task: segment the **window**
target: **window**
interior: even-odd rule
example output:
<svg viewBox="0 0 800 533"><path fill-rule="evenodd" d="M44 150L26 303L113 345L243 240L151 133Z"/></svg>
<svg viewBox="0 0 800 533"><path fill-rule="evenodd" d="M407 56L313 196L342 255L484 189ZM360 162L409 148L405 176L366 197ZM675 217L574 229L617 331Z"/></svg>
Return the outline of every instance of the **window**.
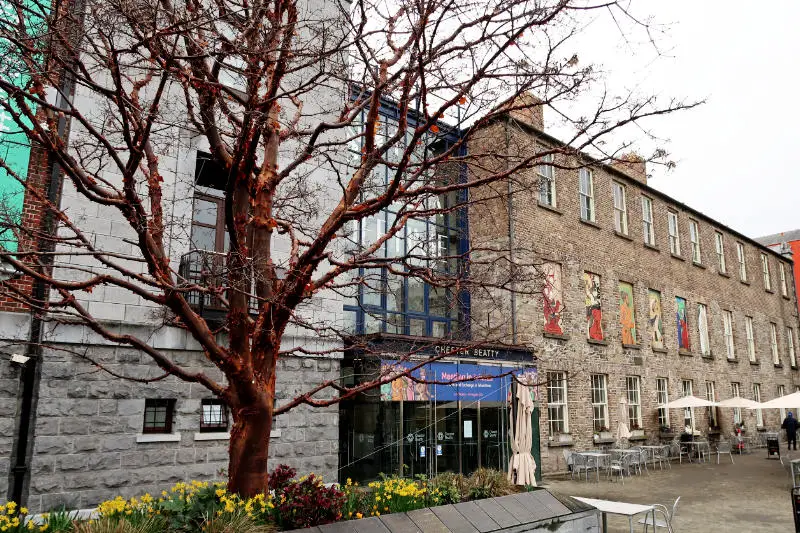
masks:
<svg viewBox="0 0 800 533"><path fill-rule="evenodd" d="M642 428L641 398L640 381L640 377L636 376L628 376L626 379L626 388L628 407L628 419L629 427L633 430Z"/></svg>
<svg viewBox="0 0 800 533"><path fill-rule="evenodd" d="M779 263L780 284L781 288L781 292L782 296L788 296L788 288L785 270L785 266L783 263Z"/></svg>
<svg viewBox="0 0 800 533"><path fill-rule="evenodd" d="M709 426L715 428L719 427L717 407L713 406L708 408L708 416ZM715 387L715 383L712 381L706 381L706 399L710 401L716 402Z"/></svg>
<svg viewBox="0 0 800 533"><path fill-rule="evenodd" d="M791 365L794 369L797 365L793 330L790 326L786 328L787 346L787 351L789 355Z"/></svg>
<svg viewBox="0 0 800 533"><path fill-rule="evenodd" d="M626 187L613 180L612 185L615 230L620 233L626 235L628 234L628 219L626 203Z"/></svg>
<svg viewBox="0 0 800 533"><path fill-rule="evenodd" d="M621 332L623 345L634 345L637 343L636 320L633 287L630 283L623 282L619 282L618 288L619 296L619 305Z"/></svg>
<svg viewBox="0 0 800 533"><path fill-rule="evenodd" d="M692 260L694 263L701 264L702 262L700 243L700 238L699 227L697 221L690 219L689 223L690 235L690 239L692 255Z"/></svg>
<svg viewBox="0 0 800 533"><path fill-rule="evenodd" d="M146 399L143 424L142 433L172 433L173 412L176 400L172 399Z"/></svg>
<svg viewBox="0 0 800 533"><path fill-rule="evenodd" d="M745 321L746 334L748 354L749 360L752 362L756 362L756 355L755 346L753 325L753 321L752 317L746 316Z"/></svg>
<svg viewBox="0 0 800 533"><path fill-rule="evenodd" d="M671 254L679 256L681 253L680 238L679 234L678 217L677 213L669 211L668 216L669 245Z"/></svg>
<svg viewBox="0 0 800 533"><path fill-rule="evenodd" d="M770 347L774 365L778 366L781 364L778 347L777 330L777 325L774 323L770 323Z"/></svg>
<svg viewBox="0 0 800 533"><path fill-rule="evenodd" d="M669 403L668 386L668 378L656 378L657 405L663 405ZM659 426L663 428L670 427L669 418L669 409L665 408L658 408L658 420Z"/></svg>
<svg viewBox="0 0 800 533"><path fill-rule="evenodd" d="M736 382L731 382L731 389L732 397L741 397L740 383ZM735 424L740 424L742 421L741 412L741 408L733 408L733 415Z"/></svg>
<svg viewBox="0 0 800 533"><path fill-rule="evenodd" d="M593 410L593 421L594 431L608 431L609 427L608 414L607 391L607 379L606 375L598 374L593 374L591 377L591 398Z"/></svg>
<svg viewBox="0 0 800 533"><path fill-rule="evenodd" d="M679 350L690 351L691 349L688 325L688 320L687 303L685 299L681 297L676 297L676 319L678 343Z"/></svg>
<svg viewBox="0 0 800 533"><path fill-rule="evenodd" d="M653 222L652 201L649 197L643 196L641 197L642 210L643 230L644 236L644 243L655 247L655 238Z"/></svg>
<svg viewBox="0 0 800 533"><path fill-rule="evenodd" d="M568 423L567 392L567 386L566 373L560 372L548 372L547 376L548 382L547 389L548 413L550 436L569 432Z"/></svg>
<svg viewBox="0 0 800 533"><path fill-rule="evenodd" d="M719 232L715 232L715 247L718 260L718 268L720 273L726 273L726 266L724 250L724 245L723 234Z"/></svg>
<svg viewBox="0 0 800 533"><path fill-rule="evenodd" d="M753 387L753 399L757 402L761 403L760 384L754 382ZM757 427L763 427L764 423L763 418L763 414L762 409L755 409L756 417L756 423Z"/></svg>
<svg viewBox="0 0 800 533"><path fill-rule="evenodd" d="M693 408L684 408L684 427L694 428L694 415ZM692 380L682 380L682 388L684 396L689 396L693 394Z"/></svg>
<svg viewBox="0 0 800 533"><path fill-rule="evenodd" d="M537 166L537 170L539 185L539 202L545 205L552 206L556 206L556 192L554 174L554 167L552 164L554 159L553 154L547 154L541 158L543 163Z"/></svg>
<svg viewBox="0 0 800 533"><path fill-rule="evenodd" d="M226 432L228 428L228 417L227 408L223 401L216 399L203 399L201 405L202 409L200 427L200 432Z"/></svg>
<svg viewBox="0 0 800 533"><path fill-rule="evenodd" d="M783 385L778 385L777 388L777 394L776 399L785 395L785 386ZM780 408L780 418L781 422L785 419L786 415L786 411L785 408Z"/></svg>
<svg viewBox="0 0 800 533"><path fill-rule="evenodd" d="M761 258L762 270L764 287L766 291L771 291L771 280L769 266L769 262L768 258L766 254L762 253Z"/></svg>
<svg viewBox="0 0 800 533"><path fill-rule="evenodd" d="M735 359L735 349L733 335L733 316L731 311L725 310L723 312L724 338L727 358L731 360Z"/></svg>
<svg viewBox="0 0 800 533"><path fill-rule="evenodd" d="M740 242L736 242L737 254L737 259L739 266L739 277L742 282L747 282L747 274L745 253L743 244Z"/></svg>
<svg viewBox="0 0 800 533"><path fill-rule="evenodd" d="M582 167L579 171L579 179L581 218L584 220L594 222L595 216L593 189L593 174L591 170Z"/></svg>
<svg viewBox="0 0 800 533"><path fill-rule="evenodd" d="M708 329L707 314L707 306L703 304L698 304L698 327L700 347L701 354L707 356L711 354Z"/></svg>

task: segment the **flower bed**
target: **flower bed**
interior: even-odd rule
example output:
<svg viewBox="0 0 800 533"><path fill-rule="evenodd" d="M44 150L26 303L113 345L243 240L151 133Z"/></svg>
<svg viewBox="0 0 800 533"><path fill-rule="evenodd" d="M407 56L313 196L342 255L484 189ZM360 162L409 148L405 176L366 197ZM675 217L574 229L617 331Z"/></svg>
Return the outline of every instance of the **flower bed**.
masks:
<svg viewBox="0 0 800 533"><path fill-rule="evenodd" d="M244 499L227 491L224 484L203 482L179 483L157 496L147 494L127 500L120 496L99 504L94 520L74 521L67 512L43 514L32 520L27 517L28 511L12 502L0 507L0 533L20 533L32 531L59 533L151 533L174 532L235 533L261 533L304 528L338 521L406 511L467 500L500 496L519 490L508 482L504 472L481 468L468 477L447 472L429 480L421 477L414 479L386 476L363 487L349 480L342 486L325 487L321 478L312 473L295 480L295 470L281 464L269 477L270 493Z"/></svg>

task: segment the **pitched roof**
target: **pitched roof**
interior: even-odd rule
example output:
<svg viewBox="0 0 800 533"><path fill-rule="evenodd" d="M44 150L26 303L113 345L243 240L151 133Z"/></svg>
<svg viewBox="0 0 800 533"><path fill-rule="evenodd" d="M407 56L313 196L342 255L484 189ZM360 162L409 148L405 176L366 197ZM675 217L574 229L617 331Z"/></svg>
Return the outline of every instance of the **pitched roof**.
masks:
<svg viewBox="0 0 800 533"><path fill-rule="evenodd" d="M795 230L791 230L779 233L756 238L754 239L761 244L766 246L800 240L800 228Z"/></svg>

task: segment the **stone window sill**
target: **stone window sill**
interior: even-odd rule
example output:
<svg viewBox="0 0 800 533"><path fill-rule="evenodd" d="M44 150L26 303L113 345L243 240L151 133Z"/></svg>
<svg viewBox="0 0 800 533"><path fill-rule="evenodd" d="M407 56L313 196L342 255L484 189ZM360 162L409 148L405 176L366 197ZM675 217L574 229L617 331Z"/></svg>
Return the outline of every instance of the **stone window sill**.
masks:
<svg viewBox="0 0 800 533"><path fill-rule="evenodd" d="M548 440L547 447L562 447L573 446L574 442L571 435L559 435L558 439Z"/></svg>
<svg viewBox="0 0 800 533"><path fill-rule="evenodd" d="M757 360L755 361L749 361L751 366L760 366L760 362Z"/></svg>
<svg viewBox="0 0 800 533"><path fill-rule="evenodd" d="M149 433L147 434L140 434L136 435L136 442L140 443L173 442L180 442L182 436L178 433Z"/></svg>
<svg viewBox="0 0 800 533"><path fill-rule="evenodd" d="M679 348L678 353L679 355L684 356L693 356L693 354L690 350L680 349Z"/></svg>
<svg viewBox="0 0 800 533"><path fill-rule="evenodd" d="M793 370L797 370L798 368L798 366L796 365L791 365L791 369Z"/></svg>
<svg viewBox="0 0 800 533"><path fill-rule="evenodd" d="M782 363L778 363L773 365L775 366L773 367L778 368L783 368L783 364Z"/></svg>
<svg viewBox="0 0 800 533"><path fill-rule="evenodd" d="M627 439L630 441L643 441L647 440L647 436L643 434L639 435L632 435Z"/></svg>
<svg viewBox="0 0 800 533"><path fill-rule="evenodd" d="M628 235L615 230L614 229L614 233L616 236L621 238L632 242L633 240L633 238Z"/></svg>
<svg viewBox="0 0 800 533"><path fill-rule="evenodd" d="M665 348L651 348L654 353L668 354L668 350Z"/></svg>
<svg viewBox="0 0 800 533"><path fill-rule="evenodd" d="M682 255L672 253L670 254L672 258L682 261L686 261L686 260Z"/></svg>
<svg viewBox="0 0 800 533"><path fill-rule="evenodd" d="M562 340L566 341L570 339L571 338L567 335L562 335L550 333L545 332L544 334L543 332L543 337L553 339Z"/></svg>
<svg viewBox="0 0 800 533"><path fill-rule="evenodd" d="M789 295L782 295L782 296L785 300L790 301L791 299Z"/></svg>
<svg viewBox="0 0 800 533"><path fill-rule="evenodd" d="M608 341L604 340L599 340L588 338L587 337L587 341L589 344L602 346L606 346L608 345Z"/></svg>
<svg viewBox="0 0 800 533"><path fill-rule="evenodd" d="M580 222L585 225L592 227L599 230L603 228L602 227L594 221L589 220L581 218L580 217Z"/></svg>
<svg viewBox="0 0 800 533"><path fill-rule="evenodd" d="M660 253L660 249L655 245L654 245L646 242L642 245L646 248L654 251Z"/></svg>
<svg viewBox="0 0 800 533"><path fill-rule="evenodd" d="M539 200L538 205L538 206L542 208L557 214L562 215L563 215L563 211L552 205L544 203L540 201Z"/></svg>
<svg viewBox="0 0 800 533"><path fill-rule="evenodd" d="M205 433L195 432L193 436L195 441L209 441L230 440L230 432L209 432ZM281 438L281 429L273 429L270 434L270 438Z"/></svg>
<svg viewBox="0 0 800 533"><path fill-rule="evenodd" d="M714 359L713 354L709 353L710 354L701 354L702 358L706 360L712 360Z"/></svg>
<svg viewBox="0 0 800 533"><path fill-rule="evenodd" d="M615 443L616 439L614 437L611 437L607 438L603 438L593 439L593 443L596 445L599 444L606 444Z"/></svg>
<svg viewBox="0 0 800 533"><path fill-rule="evenodd" d="M724 277L729 278L731 277L729 273L718 271L718 273L719 275Z"/></svg>
<svg viewBox="0 0 800 533"><path fill-rule="evenodd" d="M735 358L728 358L726 359L728 362L738 364L739 362L738 358L734 357Z"/></svg>
<svg viewBox="0 0 800 533"><path fill-rule="evenodd" d="M775 294L774 290L770 289L766 289L765 287L765 292L772 294Z"/></svg>
<svg viewBox="0 0 800 533"><path fill-rule="evenodd" d="M746 280L741 280L740 278L740 283L745 284L743 285L748 285L749 287L750 283L750 282Z"/></svg>
<svg viewBox="0 0 800 533"><path fill-rule="evenodd" d="M766 431L766 427L764 426L759 426L755 429L759 432L764 432Z"/></svg>
<svg viewBox="0 0 800 533"><path fill-rule="evenodd" d="M637 344L628 344L622 343L622 347L625 349L641 350L641 346Z"/></svg>
<svg viewBox="0 0 800 533"><path fill-rule="evenodd" d="M692 263L693 266L703 269L707 269L707 267L703 264L699 262L697 262L693 260Z"/></svg>

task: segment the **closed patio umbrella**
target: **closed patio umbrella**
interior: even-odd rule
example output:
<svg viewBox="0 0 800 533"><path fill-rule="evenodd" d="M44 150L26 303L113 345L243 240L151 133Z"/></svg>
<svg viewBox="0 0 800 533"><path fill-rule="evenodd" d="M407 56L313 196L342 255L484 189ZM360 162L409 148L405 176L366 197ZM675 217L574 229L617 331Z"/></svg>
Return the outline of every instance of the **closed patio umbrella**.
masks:
<svg viewBox="0 0 800 533"><path fill-rule="evenodd" d="M618 442L622 442L624 439L628 439L631 435L627 422L628 416L627 402L625 398L620 398L619 420L616 438Z"/></svg>
<svg viewBox="0 0 800 533"><path fill-rule="evenodd" d="M658 406L658 408L687 408L692 409L699 407L711 407L719 405L715 402L696 397L692 395L688 395L676 400ZM694 417L692 412L691 422L692 420L692 435L694 436L695 429L694 424Z"/></svg>
<svg viewBox="0 0 800 533"><path fill-rule="evenodd" d="M509 463L508 479L517 485L527 485L536 486L535 473L537 466L531 454L532 438L531 416L534 406L530 388L518 382L515 399L516 405L516 420L510 420L510 437L512 452L512 456Z"/></svg>

